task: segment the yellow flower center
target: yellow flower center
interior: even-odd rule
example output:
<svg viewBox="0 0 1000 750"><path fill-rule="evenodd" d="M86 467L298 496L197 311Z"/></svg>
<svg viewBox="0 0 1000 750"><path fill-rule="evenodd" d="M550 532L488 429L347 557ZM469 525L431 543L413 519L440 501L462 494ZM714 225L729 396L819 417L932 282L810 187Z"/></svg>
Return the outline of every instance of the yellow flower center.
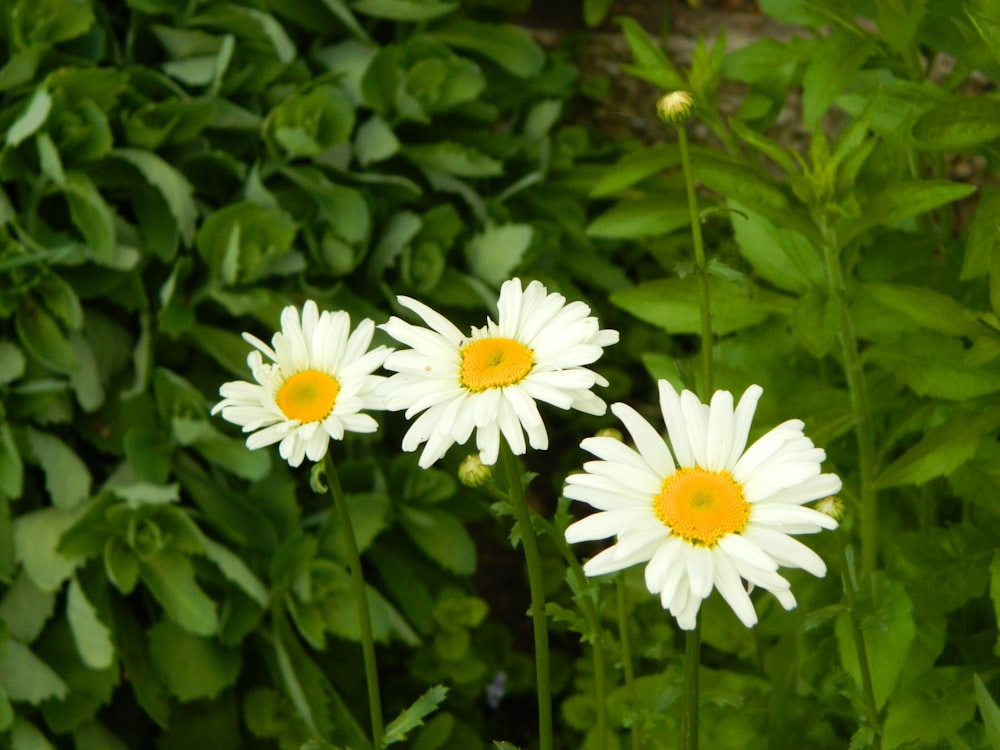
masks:
<svg viewBox="0 0 1000 750"><path fill-rule="evenodd" d="M306 370L288 377L280 387L276 395L276 403L285 416L291 420L298 420L303 423L321 421L331 413L340 389L336 379L327 373L316 370Z"/></svg>
<svg viewBox="0 0 1000 750"><path fill-rule="evenodd" d="M461 351L462 364L461 369L461 384L475 393L491 388L507 386L518 382L526 376L533 365L533 352L518 341L502 337L490 337L476 340L465 346Z"/></svg>
<svg viewBox="0 0 1000 750"><path fill-rule="evenodd" d="M712 546L727 534L742 532L749 518L750 505L744 499L742 486L734 480L728 471L712 472L695 467L681 469L664 479L660 493L653 498L656 516L676 534L694 545Z"/></svg>

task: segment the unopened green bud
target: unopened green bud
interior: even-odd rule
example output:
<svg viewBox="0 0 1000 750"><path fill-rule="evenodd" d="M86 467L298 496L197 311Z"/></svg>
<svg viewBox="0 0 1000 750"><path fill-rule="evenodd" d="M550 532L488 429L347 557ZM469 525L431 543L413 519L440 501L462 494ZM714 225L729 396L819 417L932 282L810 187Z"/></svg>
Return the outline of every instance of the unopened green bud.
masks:
<svg viewBox="0 0 1000 750"><path fill-rule="evenodd" d="M612 427L604 428L595 433L594 437L608 437L616 440L622 442L624 441L624 435L619 429Z"/></svg>
<svg viewBox="0 0 1000 750"><path fill-rule="evenodd" d="M832 518L838 522L842 521L846 514L846 507L842 500L836 496L829 496L819 501L816 506L816 510Z"/></svg>
<svg viewBox="0 0 1000 750"><path fill-rule="evenodd" d="M675 91L664 95L658 101L656 106L658 118L666 124L678 125L687 122L693 116L695 104L692 95L685 91Z"/></svg>
<svg viewBox="0 0 1000 750"><path fill-rule="evenodd" d="M472 488L478 488L484 486L492 480L493 474L493 467L488 465L483 464L479 454L478 453L467 456L460 465L458 472L458 476L463 485Z"/></svg>

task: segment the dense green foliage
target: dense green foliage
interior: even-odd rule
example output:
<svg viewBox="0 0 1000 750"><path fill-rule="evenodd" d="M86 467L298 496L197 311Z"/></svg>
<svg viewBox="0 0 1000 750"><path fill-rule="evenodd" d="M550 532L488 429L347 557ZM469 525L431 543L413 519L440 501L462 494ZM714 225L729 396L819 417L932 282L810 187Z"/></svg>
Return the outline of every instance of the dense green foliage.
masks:
<svg viewBox="0 0 1000 750"><path fill-rule="evenodd" d="M656 378L696 386L700 310L677 146L609 143L573 124L566 112L578 85L574 67L505 19L511 3L432 0L0 0L0 150L0 748L369 748L356 620L337 518L306 468L290 469L273 450L247 451L237 430L209 414L222 381L247 378L245 330L268 340L283 306L306 300L384 322L404 293L443 310L462 327L482 324L502 281L515 274L586 302L623 338L596 366L612 383L601 396L653 410ZM765 387L754 434L796 416L845 482L843 529L809 541L831 567L825 580L790 573L799 608L785 613L768 597L755 597L762 623L747 631L714 593L704 607L702 739L705 748L872 747L877 723L882 747L1000 749L997 613L1000 609L1000 234L996 174L1000 99L987 91L1000 79L1000 17L986 0L761 0L761 10L802 33L727 51L724 37L699 49L683 71L633 19L620 22L634 59L628 71L665 89L689 89L711 137L694 151L710 259L716 386L740 392L753 382ZM398 449L403 416L381 414L382 431L333 445L366 566L391 740L424 750L533 746L534 696L526 595L507 510L455 480L461 449L428 471ZM557 748L599 748L590 642L605 646L612 748L676 746L682 640L635 569L615 580L582 581L567 569L560 534L575 509L559 497L562 479L585 459L578 441L615 421L549 411L550 452L527 455L551 602ZM866 709L841 572L856 585L878 714ZM772 138L780 110L800 92L804 154ZM720 86L741 85L740 112L725 118L715 103ZM627 685L619 613L627 624L636 681ZM953 178L970 164L975 181ZM587 2L593 20L607 5Z"/></svg>

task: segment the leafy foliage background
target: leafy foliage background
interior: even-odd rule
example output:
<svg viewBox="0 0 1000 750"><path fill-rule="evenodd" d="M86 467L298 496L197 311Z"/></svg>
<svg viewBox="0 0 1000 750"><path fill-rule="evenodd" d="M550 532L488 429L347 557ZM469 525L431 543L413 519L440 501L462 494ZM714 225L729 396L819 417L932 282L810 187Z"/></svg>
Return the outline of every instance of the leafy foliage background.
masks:
<svg viewBox="0 0 1000 750"><path fill-rule="evenodd" d="M653 410L653 376L693 386L699 314L676 146L606 141L572 122L568 107L580 93L576 72L561 50L544 50L508 17L512 4L433 0L1 1L0 133L0 746L14 748L367 747L357 630L336 519L304 471L292 471L269 451L247 452L235 430L208 415L222 381L246 377L244 329L268 339L282 307L308 299L381 322L393 311L395 294L415 295L464 324L480 324L503 280L516 273L588 302L624 339L598 366L611 382L604 396ZM832 570L824 580L791 574L800 607L788 614L761 597L762 624L747 632L715 596L706 603L702 722L705 747L868 747L875 731L863 704L840 574L856 581L885 747L1000 748L997 666L1000 290L996 173L1000 15L988 2L939 0L761 0L762 11L802 31L786 42L765 38L738 50L700 44L688 69L678 69L635 20L619 20L633 58L628 71L664 89L690 89L712 137L694 153L709 240L718 386L740 392L753 381L765 387L756 430L799 416L845 482L843 530L813 540ZM390 738L420 750L532 744L533 681L524 591L507 517L453 479L460 452L427 472L398 450L403 418L385 414L382 432L335 446L364 554L389 717L403 714ZM571 511L559 497L562 478L581 463L578 440L613 421L552 413L553 449L529 458L548 565L560 747L596 747L590 642L600 638L609 655L613 746L673 747L680 683L678 635L634 570L619 585L575 579L556 540ZM812 144L800 155L768 135L791 91L801 92L801 123ZM726 119L715 105L720 83L744 85L740 112ZM976 165L976 184L951 177L964 162ZM586 2L587 19L598 23L607 4ZM952 66L944 76L927 74L946 55ZM637 676L626 684L625 653Z"/></svg>

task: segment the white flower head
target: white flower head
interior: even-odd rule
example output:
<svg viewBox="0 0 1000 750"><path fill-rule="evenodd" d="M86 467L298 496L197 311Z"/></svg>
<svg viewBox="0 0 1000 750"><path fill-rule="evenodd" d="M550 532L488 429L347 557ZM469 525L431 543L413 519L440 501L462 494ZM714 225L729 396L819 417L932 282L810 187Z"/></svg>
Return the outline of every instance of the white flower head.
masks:
<svg viewBox="0 0 1000 750"><path fill-rule="evenodd" d="M285 307L281 315L281 331L274 334L271 347L248 332L242 336L257 349L249 354L247 361L256 383L236 381L224 383L219 390L223 399L211 410L251 434L246 440L247 448L256 449L279 442L279 454L293 467L299 466L305 458L318 462L325 456L330 439L341 440L346 432L372 433L378 429L377 421L361 410L384 409L382 401L375 388L386 378L370 374L381 366L391 349L381 346L369 351L375 328L373 321L365 319L351 332L349 314L343 311L320 313L312 300L305 302L301 314L295 306ZM273 363L264 363L262 352Z"/></svg>
<svg viewBox="0 0 1000 750"><path fill-rule="evenodd" d="M502 284L498 302L498 318L466 335L439 313L411 298L399 296L399 303L417 314L429 328L413 325L394 317L380 327L409 348L393 352L385 361L385 368L395 372L380 389L389 410L404 410L407 420L418 414L404 437L402 447L409 452L424 444L419 464L426 468L444 456L450 445L466 443L474 431L482 463L491 466L497 462L501 434L516 455L526 452L525 433L530 447L542 450L548 447L548 436L536 402L597 415L604 414L607 404L590 390L596 385L607 386L606 379L586 367L602 356L603 348L619 341L618 331L600 329L587 304L577 301L567 303L563 295L548 292L540 282L532 281L525 289L516 277Z"/></svg>
<svg viewBox="0 0 1000 750"><path fill-rule="evenodd" d="M688 390L678 394L667 381L659 381L660 402L671 447L654 427L628 405L616 402L611 408L631 435L635 449L609 437L586 438L580 445L600 460L584 463L585 473L568 476L565 496L591 505L599 511L568 526L565 537L572 543L617 537L617 543L594 556L583 566L587 575L602 575L644 562L646 586L674 616L682 629L693 630L701 603L715 587L747 628L758 621L746 584L770 591L786 610L797 605L787 580L777 573L779 566L800 568L822 578L827 570L822 558L792 536L837 528L836 519L802 504L836 494L842 486L837 475L820 473L825 453L805 437L801 420L787 420L746 448L750 426L762 389L755 385L748 388L734 409L732 394L717 390L707 406Z"/></svg>

